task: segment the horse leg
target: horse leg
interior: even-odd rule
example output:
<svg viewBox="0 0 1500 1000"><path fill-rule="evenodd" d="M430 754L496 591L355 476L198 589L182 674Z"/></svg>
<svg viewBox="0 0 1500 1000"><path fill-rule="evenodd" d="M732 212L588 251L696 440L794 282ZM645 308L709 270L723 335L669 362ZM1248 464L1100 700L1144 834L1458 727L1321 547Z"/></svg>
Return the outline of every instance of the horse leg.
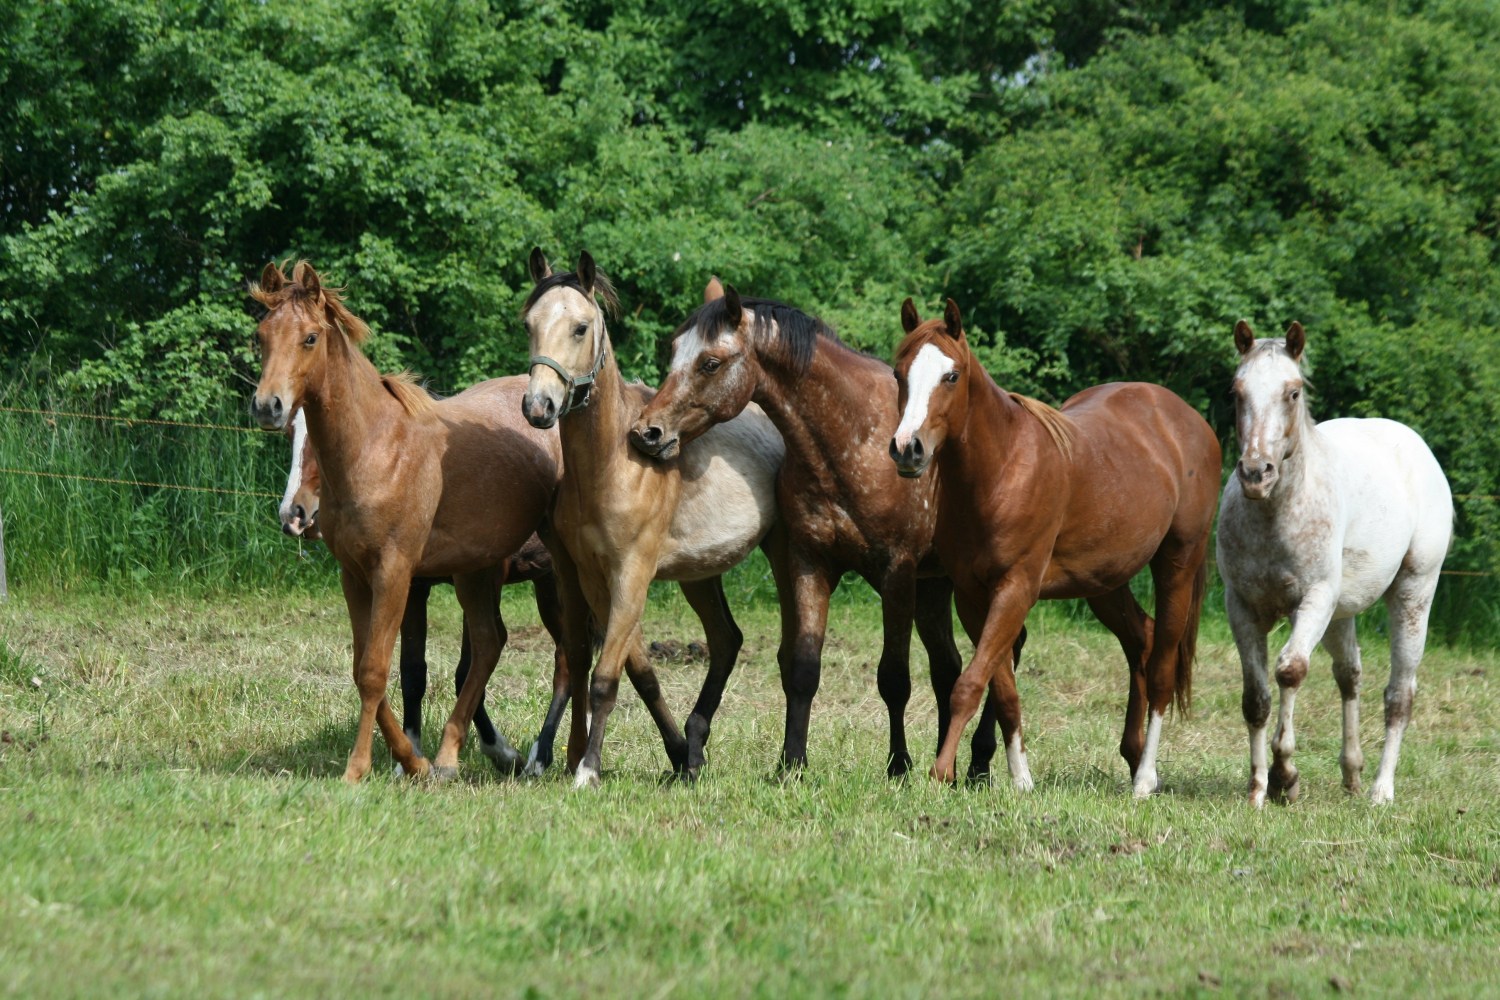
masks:
<svg viewBox="0 0 1500 1000"><path fill-rule="evenodd" d="M1280 692L1277 726L1272 738L1272 762L1269 774L1268 795L1272 798L1290 803L1295 801L1299 793L1299 773L1291 761L1295 751L1294 709L1296 695L1307 673L1311 650L1327 630L1331 618L1334 602L1332 587L1326 584L1318 584L1309 589L1299 607L1291 616L1290 637L1277 658L1274 673Z"/></svg>
<svg viewBox="0 0 1500 1000"><path fill-rule="evenodd" d="M1331 621L1321 643L1333 658L1333 674L1341 695L1343 722L1343 742L1340 760L1344 788L1352 794L1359 792L1364 761L1359 734L1359 694L1362 668L1354 617Z"/></svg>
<svg viewBox="0 0 1500 1000"><path fill-rule="evenodd" d="M915 589L916 604L915 621L919 638L928 654L930 681L934 692L937 709L937 748L941 749L951 718L950 703L953 687L962 669L962 660L954 640L951 581L944 577L918 578ZM987 692L979 722L971 739L971 759L966 779L973 784L987 781L994 755L998 747L996 736L998 726L996 703L992 694ZM1014 661L1018 669L1027 634L1024 625L1013 647Z"/></svg>
<svg viewBox="0 0 1500 1000"><path fill-rule="evenodd" d="M653 667L646 653L643 637L638 623L633 639L628 645L628 653L624 664L626 675L645 704L663 739L664 750L675 773L682 773L686 767L689 755L688 740L678 727L666 701Z"/></svg>
<svg viewBox="0 0 1500 1000"><path fill-rule="evenodd" d="M1206 577L1207 534L1203 534L1186 546L1164 547L1150 563L1156 597L1154 626L1148 625L1146 630L1145 673L1146 698L1149 711L1145 741L1134 777L1133 794L1138 799L1157 793L1160 787L1156 765L1164 716L1174 702L1184 709L1190 689L1192 660L1195 654L1197 625Z"/></svg>
<svg viewBox="0 0 1500 1000"><path fill-rule="evenodd" d="M909 564L892 568L880 585L883 630L881 655L877 668L877 688L887 710L889 723L888 777L895 778L903 776L910 770L912 762L906 739L904 714L911 695L910 660L911 631L915 614L915 568Z"/></svg>
<svg viewBox="0 0 1500 1000"><path fill-rule="evenodd" d="M1146 652L1150 642L1147 627L1150 620L1135 598L1128 584L1111 592L1088 599L1088 604L1095 617L1116 636L1127 661L1129 681L1126 716L1119 751L1128 766L1132 780L1136 777L1145 744L1143 729L1146 701Z"/></svg>
<svg viewBox="0 0 1500 1000"><path fill-rule="evenodd" d="M1410 720L1416 688L1416 673L1424 651L1427 626L1438 575L1435 567L1429 574L1399 574L1386 596L1391 633L1391 671L1384 697L1386 734L1377 776L1371 788L1371 799L1374 804L1390 803L1394 797L1394 775L1405 730Z"/></svg>
<svg viewBox="0 0 1500 1000"><path fill-rule="evenodd" d="M623 554L610 576L607 593L601 589L590 603L596 610L608 608L603 620L604 638L600 655L588 688L591 716L587 746L575 773L575 788L598 787L602 772L602 746L608 718L616 702L620 675L632 653L644 659L641 651L640 623L650 583L654 575L655 555L635 551ZM657 702L663 711L666 707L656 688ZM654 683L654 671L648 674Z"/></svg>
<svg viewBox="0 0 1500 1000"><path fill-rule="evenodd" d="M422 708L426 690L428 668L425 658L427 631L427 605L432 585L424 580L413 580L410 586L405 610L400 628L399 674L403 701L403 730L412 744L417 756L423 756L421 742Z"/></svg>
<svg viewBox="0 0 1500 1000"><path fill-rule="evenodd" d="M1247 726L1250 756L1249 803L1256 808L1263 807L1268 789L1266 730L1270 712L1271 695L1267 671L1266 629L1226 581L1225 592L1226 610L1242 668L1242 713Z"/></svg>
<svg viewBox="0 0 1500 1000"><path fill-rule="evenodd" d="M960 590L956 594L959 616L969 634L979 634L972 660L954 684L950 700L950 724L931 772L933 779L951 783L955 778L955 760L963 729L975 713L987 687L994 696L1012 781L1017 790L1029 790L1032 786L1021 730L1020 705L1014 677L1012 654L1031 604L1023 581L1014 577L1003 580L986 602L984 595Z"/></svg>
<svg viewBox="0 0 1500 1000"><path fill-rule="evenodd" d="M472 663L458 694L453 711L444 727L442 741L432 767L434 777L449 779L457 774L458 754L498 659L504 641L503 628L498 612L498 585L493 568L475 572L454 575L454 587L464 613L465 629L472 648ZM495 749L486 753L501 771L512 773L520 762L520 755L497 733Z"/></svg>
<svg viewBox="0 0 1500 1000"><path fill-rule="evenodd" d="M511 745L493 723L484 706L485 690L481 688L475 710L473 722L479 741L480 750L501 774L509 776L518 773L522 763L519 751ZM455 676L455 694L461 694L473 661L472 642L466 614L465 619L463 648L458 669ZM496 648L496 663L508 640L508 632L499 611L499 591L504 582L497 578L495 610L493 616L494 633L498 641Z"/></svg>
<svg viewBox="0 0 1500 1000"><path fill-rule="evenodd" d="M354 633L354 679L362 703L355 743L346 766L345 781L353 783L360 781L370 771L374 728L378 724L385 740L403 774L419 775L427 772L427 760L415 755L412 744L400 727L386 697L391 655L404 613L410 584L408 567L377 571L371 583L360 579L345 569L341 579Z"/></svg>
<svg viewBox="0 0 1500 1000"><path fill-rule="evenodd" d="M721 577L716 576L705 580L680 583L682 592L706 630L710 660L710 666L698 698L686 723L687 759L681 773L686 780L695 780L704 762L704 749L710 734L712 721L743 643L743 634L734 621L726 602Z"/></svg>
<svg viewBox="0 0 1500 1000"><path fill-rule="evenodd" d="M823 568L799 559L790 568L788 586L778 586L778 599L781 606L782 634L777 656L786 707L784 734L779 770L784 777L805 768L807 761L807 743L812 703L820 683L822 649L825 638L829 599L836 583Z"/></svg>
<svg viewBox="0 0 1500 1000"><path fill-rule="evenodd" d="M535 600L540 621L554 642L554 664L551 699L539 735L530 749L523 774L533 777L540 776L552 762L556 732L569 697L570 683L563 628L562 611L554 577L548 576L534 581Z"/></svg>

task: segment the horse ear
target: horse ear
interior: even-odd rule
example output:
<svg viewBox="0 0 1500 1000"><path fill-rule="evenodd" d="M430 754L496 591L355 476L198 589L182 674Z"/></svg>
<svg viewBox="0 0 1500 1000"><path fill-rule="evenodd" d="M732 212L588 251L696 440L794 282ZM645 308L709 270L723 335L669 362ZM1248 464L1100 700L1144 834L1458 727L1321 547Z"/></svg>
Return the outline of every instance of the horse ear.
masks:
<svg viewBox="0 0 1500 1000"><path fill-rule="evenodd" d="M716 275L711 277L704 290L704 303L707 304L717 299L724 297L725 293L723 285Z"/></svg>
<svg viewBox="0 0 1500 1000"><path fill-rule="evenodd" d="M741 298L733 285L724 285L723 290L723 295L727 317L735 329L739 328L743 321L743 308Z"/></svg>
<svg viewBox="0 0 1500 1000"><path fill-rule="evenodd" d="M960 309L950 297L946 302L944 317L946 332L954 339L963 339L963 330Z"/></svg>
<svg viewBox="0 0 1500 1000"><path fill-rule="evenodd" d="M544 254L539 247L533 247L528 260L528 268L529 274L534 283L539 284L545 279L551 276L553 272Z"/></svg>
<svg viewBox="0 0 1500 1000"><path fill-rule="evenodd" d="M271 262L266 265L262 272L259 284L262 292L268 294L278 293L285 286L285 277L275 263Z"/></svg>
<svg viewBox="0 0 1500 1000"><path fill-rule="evenodd" d="M311 264L307 260L298 262L294 270L293 280L302 286L306 295L316 298L321 292L321 285L319 275Z"/></svg>
<svg viewBox="0 0 1500 1000"><path fill-rule="evenodd" d="M594 291L596 276L596 266L594 260L587 250L580 252L576 273L581 287L586 295L592 296Z"/></svg>
<svg viewBox="0 0 1500 1000"><path fill-rule="evenodd" d="M903 302L901 308L901 321L905 333L910 334L919 326L921 321L912 299L908 297Z"/></svg>
<svg viewBox="0 0 1500 1000"><path fill-rule="evenodd" d="M1255 340L1255 336L1247 320L1241 319L1236 324L1234 328L1234 337L1236 348L1241 355L1247 354L1253 346Z"/></svg>
<svg viewBox="0 0 1500 1000"><path fill-rule="evenodd" d="M1293 321L1286 331L1285 340L1286 348L1293 361L1300 361L1305 347L1305 332L1300 322Z"/></svg>

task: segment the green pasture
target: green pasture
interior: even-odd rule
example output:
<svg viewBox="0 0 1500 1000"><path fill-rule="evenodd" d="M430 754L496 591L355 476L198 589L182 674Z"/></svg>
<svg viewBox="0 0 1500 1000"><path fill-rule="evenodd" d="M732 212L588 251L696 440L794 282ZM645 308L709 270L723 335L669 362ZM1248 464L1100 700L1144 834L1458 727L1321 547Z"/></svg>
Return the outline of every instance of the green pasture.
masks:
<svg viewBox="0 0 1500 1000"><path fill-rule="evenodd" d="M648 717L630 692L611 721L603 789L577 793L561 773L530 782L498 779L471 745L460 782L438 787L394 778L385 764L359 788L339 780L355 721L347 623L334 587L224 596L14 592L0 616L0 992L17 996L783 996L1494 995L1500 940L1500 655L1437 646L1428 652L1392 807L1377 809L1339 789L1337 695L1320 652L1298 707L1302 801L1253 813L1242 800L1247 767L1236 660L1218 618L1206 621L1193 715L1167 723L1161 765L1166 792L1147 802L1132 802L1117 745L1125 674L1109 635L1054 605L1034 612L1021 685L1036 792L1020 796L1006 786L950 788L884 778L885 715L874 686L879 615L859 590L835 604L805 776L785 784L772 780L783 707L774 662L775 616L760 603L740 615L748 641L715 726L704 780L692 788L662 782L665 759ZM513 639L490 686L490 707L511 739L530 742L545 702L550 651L523 590L504 600ZM681 598L660 592L649 607L648 638L667 644L658 665L674 709L686 712L705 667L675 651L698 636ZM433 598L429 740L445 714L460 621L450 591ZM1380 635L1365 635L1364 743L1373 776L1387 653ZM921 766L931 761L934 711L920 654L907 718Z"/></svg>

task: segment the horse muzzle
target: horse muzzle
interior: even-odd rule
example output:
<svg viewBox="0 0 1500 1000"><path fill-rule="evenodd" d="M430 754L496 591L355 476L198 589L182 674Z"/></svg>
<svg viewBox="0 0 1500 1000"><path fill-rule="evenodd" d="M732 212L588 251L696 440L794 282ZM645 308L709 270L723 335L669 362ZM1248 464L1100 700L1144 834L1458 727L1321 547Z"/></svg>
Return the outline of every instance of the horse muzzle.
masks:
<svg viewBox="0 0 1500 1000"><path fill-rule="evenodd" d="M250 404L250 413L262 429L282 431L286 428L290 412L279 395L264 397L257 393L252 398Z"/></svg>
<svg viewBox="0 0 1500 1000"><path fill-rule="evenodd" d="M556 402L546 393L527 393L523 395L521 405L524 416L533 427L544 430L549 429L556 425L559 416Z"/></svg>
<svg viewBox="0 0 1500 1000"><path fill-rule="evenodd" d="M629 441L639 452L659 461L664 461L677 455L679 451L680 438L677 434L668 437L659 425L646 425L639 422L629 432Z"/></svg>
<svg viewBox="0 0 1500 1000"><path fill-rule="evenodd" d="M892 459L896 466L897 474L905 478L917 478L922 474L930 463L930 453L926 451L918 435L912 435L904 447L898 446L896 438L892 438L889 450Z"/></svg>
<svg viewBox="0 0 1500 1000"><path fill-rule="evenodd" d="M1256 500L1266 499L1280 476L1275 463L1256 459L1241 459L1236 466L1236 473L1242 493L1247 499Z"/></svg>

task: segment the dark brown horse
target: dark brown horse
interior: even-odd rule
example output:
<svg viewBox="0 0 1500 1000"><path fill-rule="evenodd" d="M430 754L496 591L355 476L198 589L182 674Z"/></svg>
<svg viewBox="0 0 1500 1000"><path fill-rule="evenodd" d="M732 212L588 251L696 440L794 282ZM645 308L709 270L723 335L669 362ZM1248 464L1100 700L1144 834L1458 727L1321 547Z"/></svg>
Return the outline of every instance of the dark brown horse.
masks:
<svg viewBox="0 0 1500 1000"><path fill-rule="evenodd" d="M553 694L542 728L528 755L525 772L539 776L552 762L554 739L570 691L561 630L561 614L552 573L551 555L535 534L497 569L496 586L532 582L539 619L555 643ZM402 692L402 727L418 754L422 754L421 730L423 704L427 690L428 666L425 657L428 601L433 587L452 580L413 579L401 624L398 669ZM307 431L306 415L298 408L290 429L292 460L279 514L284 534L320 541L321 471ZM482 697L475 710L474 725L482 751L503 774L515 771L520 757L490 721ZM472 647L465 627L455 677L455 691L461 691L472 661ZM499 619L502 648L507 638L503 619Z"/></svg>
<svg viewBox="0 0 1500 1000"><path fill-rule="evenodd" d="M998 387L971 354L957 305L949 299L943 318L923 323L909 298L900 312L907 335L895 353L902 414L889 448L900 474L916 477L931 467L938 480L936 550L954 585L959 618L975 645L974 657L953 689L952 725L931 772L939 780L952 781L958 740L987 686L995 697L1012 780L1019 789L1031 788L1011 652L1029 609L1040 599L1083 598L1122 644L1130 671L1128 707L1120 751L1129 765L1137 797L1157 791L1156 761L1162 718L1174 699L1183 707L1189 701L1198 622L1207 576L1206 557L1221 468L1221 449L1210 427L1192 408L1164 387L1141 383L1115 383L1088 388L1066 401L1060 411ZM1156 594L1156 620L1147 616L1130 592L1130 580L1149 565Z"/></svg>
<svg viewBox="0 0 1500 1000"><path fill-rule="evenodd" d="M675 335L671 373L632 427L631 442L646 454L667 460L711 427L738 416L752 400L765 411L785 439L788 452L777 479L777 504L787 528L793 593L782 597L784 615L779 658L787 711L782 760L785 767L804 765L811 704L819 683L830 596L845 572L858 572L881 596L884 640L876 681L890 720L889 775L899 776L911 768L903 716L910 693L909 654L913 618L928 656L939 715L939 745L948 724L951 691L962 665L952 632L951 588L931 551L936 512L934 480L900 478L888 460L885 433L898 419L897 394L889 365L845 346L824 322L782 302L742 297L713 279L705 290L705 304L688 317ZM995 747L992 701L974 737L970 777L987 772Z"/></svg>
<svg viewBox="0 0 1500 1000"><path fill-rule="evenodd" d="M361 700L360 720L344 778L357 782L370 771L373 730L377 723L397 762L408 775L427 774L430 762L416 753L385 698L391 655L413 577L451 577L465 615L474 661L429 769L442 776L456 773L459 749L500 651L496 567L520 550L542 521L560 478L560 452L556 435L534 429L518 417L525 379L490 380L448 399L434 400L407 379L382 377L359 349L369 330L303 260L289 276L270 264L250 294L269 310L255 331L263 368L251 409L263 428L283 429L299 406L305 409L309 433L323 469L320 523L323 539L342 567L342 583L353 631L354 676ZM575 725L581 732L580 706L575 705Z"/></svg>

